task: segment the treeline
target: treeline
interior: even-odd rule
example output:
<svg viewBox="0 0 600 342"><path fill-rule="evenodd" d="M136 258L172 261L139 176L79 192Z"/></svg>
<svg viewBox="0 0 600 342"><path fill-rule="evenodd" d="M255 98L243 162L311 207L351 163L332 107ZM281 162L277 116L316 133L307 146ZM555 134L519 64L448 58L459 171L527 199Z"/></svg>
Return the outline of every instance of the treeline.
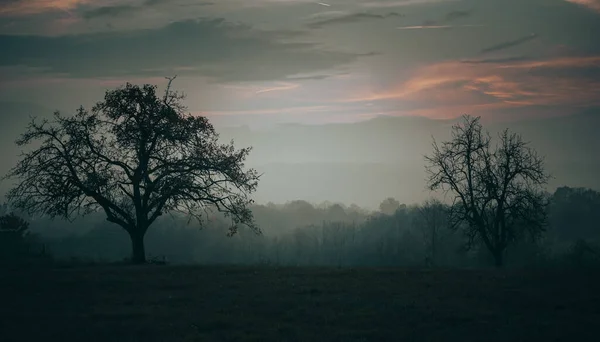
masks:
<svg viewBox="0 0 600 342"><path fill-rule="evenodd" d="M256 222L262 231L262 236L242 227L234 237L226 237L226 231L230 224L226 218L218 215L207 216L201 230L199 223L182 217L166 215L156 222L145 237L149 259L156 262L214 264L248 264L338 266L409 266L474 267L491 265L491 256L487 249L478 241L469 249L461 232L448 229L447 206L433 199L419 205L403 205L390 198L381 203L380 210L372 212L359 207L325 203L317 206L304 201L295 201L281 205L254 205L252 209ZM4 216L0 224L0 256L4 263L36 259L46 262L71 263L90 263L117 262L129 259L132 244L126 232L118 226L106 221L99 212L73 222L32 218L18 221L18 216ZM552 194L548 209L549 222L541 239L523 239L511 245L506 254L507 267L557 265L568 266L586 266L600 264L600 193L589 189L562 187Z"/></svg>

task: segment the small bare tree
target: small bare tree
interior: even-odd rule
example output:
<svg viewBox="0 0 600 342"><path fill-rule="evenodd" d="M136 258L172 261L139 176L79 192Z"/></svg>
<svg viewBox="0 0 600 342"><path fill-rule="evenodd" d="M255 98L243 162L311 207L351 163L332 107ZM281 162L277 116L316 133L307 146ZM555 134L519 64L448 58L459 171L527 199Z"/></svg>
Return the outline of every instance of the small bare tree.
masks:
<svg viewBox="0 0 600 342"><path fill-rule="evenodd" d="M547 200L542 188L550 177L545 173L543 160L520 136L505 130L499 136L499 143L492 147L490 134L484 131L479 118L464 115L460 123L452 126L452 139L439 145L434 141L432 155L426 156L428 179L428 184L431 190L442 190L453 195L449 215L452 228L463 228L468 238L467 247L471 247L476 240L481 241L491 253L497 267L502 267L506 250L509 244L528 234L533 237L539 236L545 229Z"/></svg>
<svg viewBox="0 0 600 342"><path fill-rule="evenodd" d="M32 121L27 130L16 143L21 147L38 141L39 146L23 155L18 163L6 177L18 180L17 184L8 194L9 203L29 213L37 213L70 219L75 215L104 210L108 221L119 225L129 233L132 243L132 262L145 263L144 236L151 224L164 213L178 211L200 220L206 210L217 209L232 218L231 234L235 234L237 224L246 224L259 234L248 206L253 202L248 196L256 189L259 177L254 169L244 170L244 162L251 148L235 150L233 144L220 144L214 128L205 117L188 115L180 101L184 96L170 90L171 78L164 97L157 96L155 85L138 86L129 84L115 90L107 91L104 100L95 105L90 113L81 107L73 117L66 117L57 112L52 120Z"/></svg>

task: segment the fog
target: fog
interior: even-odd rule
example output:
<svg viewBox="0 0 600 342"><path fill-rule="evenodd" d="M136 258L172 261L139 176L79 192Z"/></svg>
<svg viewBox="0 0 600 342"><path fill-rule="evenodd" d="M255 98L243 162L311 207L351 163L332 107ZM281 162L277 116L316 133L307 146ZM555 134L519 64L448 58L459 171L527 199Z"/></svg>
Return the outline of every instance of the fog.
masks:
<svg viewBox="0 0 600 342"><path fill-rule="evenodd" d="M600 311L600 45L600 0L129 0L0 0L0 342L9 341L462 341L598 341Z"/></svg>
<svg viewBox="0 0 600 342"><path fill-rule="evenodd" d="M421 117L381 117L354 123L343 123L316 125L281 124L265 128L215 125L222 142L233 140L237 148L252 146L252 150L246 164L263 174L258 189L253 196L257 203L262 204L303 200L315 203L327 201L357 205L374 211L383 198L394 197L404 204L419 203L432 196L439 197L425 188L424 158L431 150L432 139L443 141L449 138L451 125L457 120L440 120ZM563 185L600 189L600 180L597 176L600 166L596 153L600 146L600 140L595 127L599 127L600 120L594 112L588 110L575 115L548 118L502 121L491 121L484 126L494 136L505 128L520 134L545 158L547 171L552 175L547 190L551 192ZM0 173L4 175L16 161L19 150L13 142L25 128L30 116L50 117L53 109L25 103L0 103L7 114L0 129L0 149L4 159L0 167ZM0 185L0 194L4 193L9 185L3 181Z"/></svg>
<svg viewBox="0 0 600 342"><path fill-rule="evenodd" d="M425 188L436 176L425 168L442 156L441 168L454 165L456 153L433 146L432 141L445 141L461 127L478 127L478 119L466 116L460 121L384 117L357 123L314 126L287 125L266 129L217 127L223 142L233 138L237 147L253 146L247 165L262 173L252 204L241 197L219 213L220 198L212 202L207 191L189 201L203 203L200 221L178 211L177 205L163 212L154 205L186 183L189 191L213 186L211 157L234 149L215 147L204 140L186 139L183 147L198 141L212 148L180 163L200 161L199 173L208 170L208 183L188 184L185 174L171 175L170 182L144 178L144 197L139 196L141 181L120 196L107 183L136 184L109 167L110 173L97 172L97 164L84 159L95 154L78 154L82 143L69 151L82 161L79 166L59 162L64 150L48 148L20 169L27 180L45 174L23 191L21 207L31 206L28 195L33 193L49 213L64 217L69 209L60 204L107 199L99 190L122 201L105 212L98 205L87 215L71 221L23 211L9 205L0 206L0 288L4 305L1 312L10 324L3 334L33 341L51 333L66 340L100 340L117 337L139 338L138 326L154 340L177 340L172 336L229 336L223 340L246 340L250 325L260 340L281 340L290 331L300 331L307 340L327 340L361 326L367 330L351 334L389 341L413 331L412 321L421 323L420 331L461 341L466 336L488 337L490 321L508 336L540 331L549 336L548 329L532 329L542 316L556 321L566 337L586 335L595 310L600 258L600 194L597 190L595 151L599 144L593 130L596 118L584 112L577 116L524 122L486 123L485 127L500 144L473 154L478 160L469 163L462 159L455 171L460 183L463 170L478 167L469 200L457 201ZM15 163L18 150L8 141L24 128L20 116L3 129L4 173ZM518 136L498 134L505 126L520 134L548 160L545 166ZM267 339L264 332L282 317L288 317L290 329L279 329ZM31 317L47 323L39 329L23 329L22 317ZM223 171L251 184L255 173L243 174L231 166ZM80 174L65 174L66 184L56 184L56 174L79 167ZM471 330L450 327L448 319L471 322ZM57 202L47 201L37 189L45 186L49 194L59 193ZM157 183L162 193L148 195L150 205L137 205ZM83 192L71 192L68 187L86 177ZM546 189L538 187L546 180L545 169L553 175ZM504 317L519 317L520 330ZM179 164L168 172L190 172ZM329 326L338 323L328 332L309 327ZM162 150L157 163L172 156ZM230 155L215 165L230 165ZM122 156L119 149L109 149L113 156ZM125 132L147 132L149 126ZM69 202L73 193L83 201ZM136 213L135 223L125 210ZM521 178L511 178L512 172L521 173ZM3 191L13 184L3 182ZM159 218L147 225L148 217Z"/></svg>
<svg viewBox="0 0 600 342"><path fill-rule="evenodd" d="M465 237L461 232L447 229L447 221L442 217L434 227L427 218L434 214L426 205L404 205L393 199L384 199L375 211L358 207L332 203L313 204L303 201L292 201L285 204L256 205L251 208L262 232L262 236L243 228L233 237L227 237L225 232L231 221L218 214L211 215L201 224L178 215L164 217L155 223L145 238L149 260L160 263L183 264L241 264L283 266L334 266L338 267L387 266L489 267L491 258L481 241L470 250L465 249ZM507 267L582 267L600 262L598 251L600 239L597 223L600 218L600 193L589 189L562 187L552 195L552 204L549 208L549 225L543 237L538 240L525 239L510 246L507 252ZM94 214L70 223L61 220L31 219L28 252L68 265L127 261L132 251L128 234L121 228L106 221L102 214ZM14 248L4 247L5 261L15 257ZM433 230L436 234L432 241Z"/></svg>

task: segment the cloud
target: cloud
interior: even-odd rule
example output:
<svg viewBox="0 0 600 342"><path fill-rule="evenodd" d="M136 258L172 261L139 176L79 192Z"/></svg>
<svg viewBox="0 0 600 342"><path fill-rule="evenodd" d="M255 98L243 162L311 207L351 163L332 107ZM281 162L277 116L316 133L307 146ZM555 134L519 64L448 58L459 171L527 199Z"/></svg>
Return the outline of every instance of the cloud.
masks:
<svg viewBox="0 0 600 342"><path fill-rule="evenodd" d="M428 20L424 21L421 25L410 25L397 27L397 29L404 30L434 29L446 29L466 27L482 27L485 25L477 24L471 24L455 25L450 23L459 19L471 16L472 12L471 10L456 10L447 13L442 19L438 20Z"/></svg>
<svg viewBox="0 0 600 342"><path fill-rule="evenodd" d="M92 19L108 17L115 17L125 15L131 15L131 14L151 7L155 7L160 6L166 4L172 3L174 1L166 0L147 0L138 5L120 5L106 6L93 8L82 13L85 19ZM216 4L213 2L205 2L201 1L188 4L186 6L211 6Z"/></svg>
<svg viewBox="0 0 600 342"><path fill-rule="evenodd" d="M114 6L108 6L95 8L90 10L83 13L83 17L86 19L92 19L104 17L114 17L124 15L128 15L134 12L140 8L138 6L126 5L118 5Z"/></svg>
<svg viewBox="0 0 600 342"><path fill-rule="evenodd" d="M68 11L85 4L92 3L92 0L0 0L0 15L6 16L7 15L11 16L20 15L36 14L48 11Z"/></svg>
<svg viewBox="0 0 600 342"><path fill-rule="evenodd" d="M205 6L214 5L217 3L210 1L176 0L146 0L139 2L132 1L82 0L0 0L0 16L18 16L33 15L48 12L66 12L70 13L75 10L84 9L82 16L87 19L99 17L109 17L130 14L137 9L142 10L146 8L164 5L191 6Z"/></svg>
<svg viewBox="0 0 600 342"><path fill-rule="evenodd" d="M305 42L300 43L289 41L296 33L283 34L282 32L258 31L246 25L233 24L222 19L205 19L199 20L178 22L156 29L52 37L36 36L0 36L0 45L6 48L6 52L0 55L0 66L24 66L42 68L48 73L67 75L73 77L106 77L171 75L182 71L188 75L206 76L218 82L241 81L281 80L291 75L321 71L354 62L361 54L324 50L316 44Z"/></svg>
<svg viewBox="0 0 600 342"><path fill-rule="evenodd" d="M497 58L483 59L476 59L464 60L460 61L461 63L468 64L496 64L500 63L517 62L523 61L530 60L530 58L523 56L518 56L516 57Z"/></svg>
<svg viewBox="0 0 600 342"><path fill-rule="evenodd" d="M323 74L324 73L316 74L306 74L292 75L287 77L286 79L289 80L301 81L302 80L322 80L344 76L349 75L349 73L345 72L337 72L339 73L335 73Z"/></svg>
<svg viewBox="0 0 600 342"><path fill-rule="evenodd" d="M172 0L146 0L144 3L145 6L150 6L161 5L167 3L172 2ZM206 3L200 2L200 4L209 4L211 5L215 3Z"/></svg>
<svg viewBox="0 0 600 342"><path fill-rule="evenodd" d="M260 94L276 92L287 91L296 89L300 87L300 85L295 83L278 82L274 85L269 86L249 85L241 85L229 84L221 86L224 89L231 90L237 92L245 97L255 96Z"/></svg>
<svg viewBox="0 0 600 342"><path fill-rule="evenodd" d="M426 29L449 29L453 28L470 27L481 27L484 25L439 25L429 24L427 25L405 26L396 27L398 28L396 29L405 30Z"/></svg>
<svg viewBox="0 0 600 342"><path fill-rule="evenodd" d="M451 21L467 17L471 16L472 12L471 10L456 10L458 11L453 11L446 14L445 19L447 21Z"/></svg>
<svg viewBox="0 0 600 342"><path fill-rule="evenodd" d="M422 5L434 3L440 3L458 1L460 0L395 0L393 1L373 1L365 2L361 4L363 7L376 8L389 8L406 6L417 5Z"/></svg>
<svg viewBox="0 0 600 342"><path fill-rule="evenodd" d="M281 91L292 90L297 88L301 85L298 84L288 83L282 83L281 85L267 88L263 88L255 91L255 94L259 94L271 92L276 92Z"/></svg>
<svg viewBox="0 0 600 342"><path fill-rule="evenodd" d="M469 10L456 10L447 13L442 19L438 20L427 20L420 26L434 27L432 26L445 27L453 27L447 24L453 21L463 18L470 17L473 11ZM473 26L471 25L465 25L468 26ZM481 25L476 25L479 26Z"/></svg>
<svg viewBox="0 0 600 342"><path fill-rule="evenodd" d="M319 21L313 22L307 25L308 27L315 28L321 28L325 26L361 22L371 20L381 20L393 17L403 17L403 15L395 12L385 14L361 13L353 13Z"/></svg>
<svg viewBox="0 0 600 342"><path fill-rule="evenodd" d="M433 107L442 108L449 106L492 106L496 108L534 106L587 106L600 105L600 56L575 56L537 60L501 59L495 60L484 60L480 62L451 61L438 63L418 69L413 76L399 85L385 91L359 94L348 100L352 102L400 101L404 107L423 108Z"/></svg>
<svg viewBox="0 0 600 342"><path fill-rule="evenodd" d="M538 34L532 33L528 35L514 40L504 42L481 50L481 53L486 53L498 51L506 49L520 45L530 41L534 39L538 38Z"/></svg>
<svg viewBox="0 0 600 342"><path fill-rule="evenodd" d="M600 0L566 0L566 1L580 5L584 6L595 11L600 12Z"/></svg>
<svg viewBox="0 0 600 342"><path fill-rule="evenodd" d="M600 56L568 56L551 59L541 60L531 60L524 62L505 65L501 64L497 67L501 68L522 69L551 69L566 68L575 70L584 67L595 67L600 68Z"/></svg>

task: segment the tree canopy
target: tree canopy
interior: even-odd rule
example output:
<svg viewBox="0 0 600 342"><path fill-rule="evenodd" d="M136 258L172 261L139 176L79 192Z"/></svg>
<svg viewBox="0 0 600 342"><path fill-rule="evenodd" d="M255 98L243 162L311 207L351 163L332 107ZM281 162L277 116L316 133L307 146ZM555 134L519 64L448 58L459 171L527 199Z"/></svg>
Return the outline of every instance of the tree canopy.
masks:
<svg viewBox="0 0 600 342"><path fill-rule="evenodd" d="M479 117L463 116L461 122L453 126L451 140L440 144L434 141L432 155L426 156L428 179L428 184L431 190L442 190L452 195L452 205L449 213L452 227L463 228L468 238L469 245L477 239L483 242L491 253L497 266L502 266L504 254L510 243L527 236L535 238L543 231L546 223L546 211L547 199L543 189L549 177L545 172L543 158L538 155L520 135L504 130L498 137L498 143L494 145L489 133L484 131Z"/></svg>
<svg viewBox="0 0 600 342"><path fill-rule="evenodd" d="M70 219L74 216L103 210L108 220L124 228L131 236L133 248L133 262L145 262L143 238L147 230L156 219L167 212L181 212L201 221L205 211L215 209L227 214L233 221L229 233L234 235L238 224L246 224L259 233L248 206L253 202L249 195L257 188L259 176L254 169L245 169L244 163L252 148L235 149L233 143L221 144L214 128L206 117L187 114L181 102L184 96L170 90L171 81L163 97L158 96L154 85L127 85L106 92L104 100L98 103L89 111L80 106L74 116L64 116L56 112L52 120L33 120L17 142L21 146L36 144L32 150L23 154L20 160L6 177L18 180L17 184L7 195L9 202L14 206L27 212Z"/></svg>

